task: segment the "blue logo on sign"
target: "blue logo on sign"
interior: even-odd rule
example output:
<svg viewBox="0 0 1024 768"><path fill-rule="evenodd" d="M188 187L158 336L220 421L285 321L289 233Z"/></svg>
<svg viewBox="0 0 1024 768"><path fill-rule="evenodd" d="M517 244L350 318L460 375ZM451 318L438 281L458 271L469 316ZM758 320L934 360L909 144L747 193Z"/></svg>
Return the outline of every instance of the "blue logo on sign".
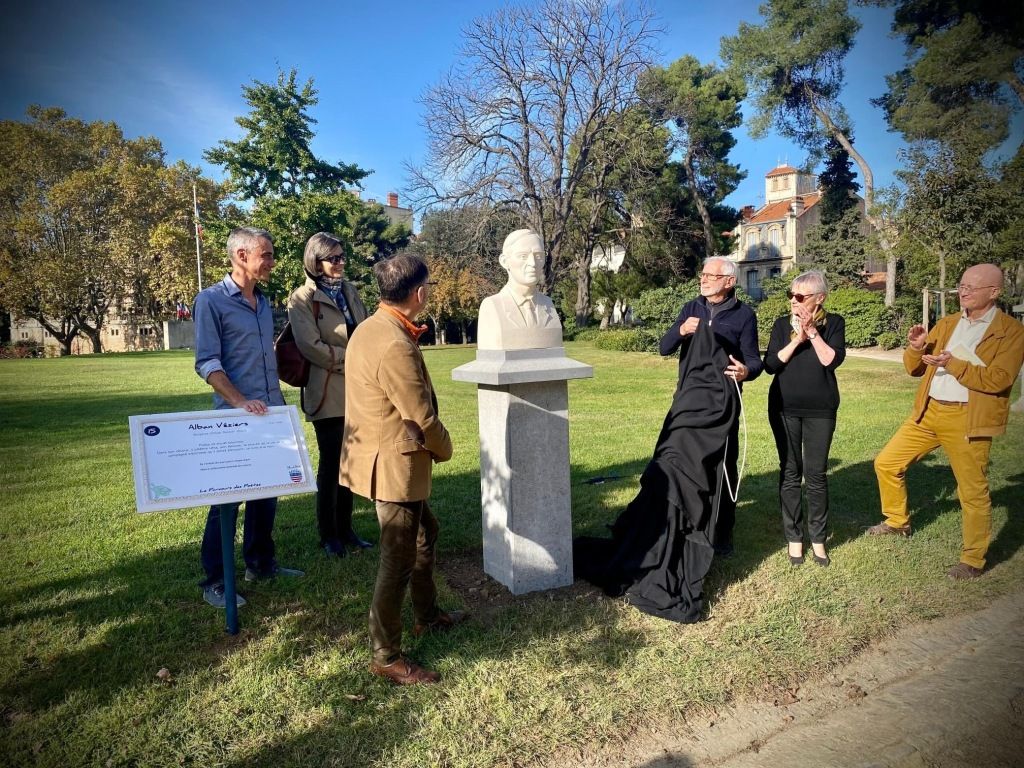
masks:
<svg viewBox="0 0 1024 768"><path fill-rule="evenodd" d="M158 435L160 432L159 426L151 425L144 428L144 434L148 436L153 436Z"/></svg>

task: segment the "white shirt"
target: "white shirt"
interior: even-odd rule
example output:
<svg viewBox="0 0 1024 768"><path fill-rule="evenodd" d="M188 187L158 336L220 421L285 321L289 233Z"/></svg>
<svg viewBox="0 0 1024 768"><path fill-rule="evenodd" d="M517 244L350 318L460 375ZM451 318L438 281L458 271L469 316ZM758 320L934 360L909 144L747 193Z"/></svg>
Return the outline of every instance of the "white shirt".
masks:
<svg viewBox="0 0 1024 768"><path fill-rule="evenodd" d="M961 346L974 353L995 315L997 308L994 304L980 319L972 320L968 318L966 311L963 312L946 346L946 350L956 355L953 350ZM942 367L938 367L930 385L929 394L933 399L966 403L968 399L968 390L951 374Z"/></svg>

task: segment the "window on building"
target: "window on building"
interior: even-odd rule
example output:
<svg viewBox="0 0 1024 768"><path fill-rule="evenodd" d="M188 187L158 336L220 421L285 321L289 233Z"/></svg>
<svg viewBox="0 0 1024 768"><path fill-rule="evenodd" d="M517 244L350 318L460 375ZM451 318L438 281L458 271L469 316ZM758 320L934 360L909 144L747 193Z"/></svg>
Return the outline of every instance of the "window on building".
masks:
<svg viewBox="0 0 1024 768"><path fill-rule="evenodd" d="M773 177L772 180L771 185L771 189L773 192L778 190L779 187L778 182L778 177Z"/></svg>
<svg viewBox="0 0 1024 768"><path fill-rule="evenodd" d="M780 276L782 272L781 267L772 267L770 271L770 277L776 277Z"/></svg>
<svg viewBox="0 0 1024 768"><path fill-rule="evenodd" d="M773 227L769 233L769 242L773 249L778 250L780 246L780 242L781 232L779 227Z"/></svg>
<svg viewBox="0 0 1024 768"><path fill-rule="evenodd" d="M760 298L760 288L758 276L758 270L752 269L747 271L746 276L746 290L749 295L754 298Z"/></svg>
<svg viewBox="0 0 1024 768"><path fill-rule="evenodd" d="M28 339L29 335L28 333L23 331L22 333L21 331L21 338L24 339Z"/></svg>

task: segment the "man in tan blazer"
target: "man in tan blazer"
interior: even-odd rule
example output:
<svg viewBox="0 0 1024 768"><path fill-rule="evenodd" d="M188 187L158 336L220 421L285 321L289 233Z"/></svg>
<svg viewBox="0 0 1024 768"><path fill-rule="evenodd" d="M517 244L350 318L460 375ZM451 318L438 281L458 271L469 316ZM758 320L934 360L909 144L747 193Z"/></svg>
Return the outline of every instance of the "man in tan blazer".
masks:
<svg viewBox="0 0 1024 768"><path fill-rule="evenodd" d="M414 634L447 629L466 618L462 612L443 612L438 608L433 573L438 524L428 505L433 461L447 461L452 455L451 438L439 418L436 397L417 340L426 328L413 322L427 303L430 287L426 265L414 256L400 254L374 266L381 299L380 309L357 328L349 342L345 365L347 396L340 482L358 494L374 500L381 531L379 568L369 618L372 653L371 672L399 684L435 683L441 677L401 655L401 608L406 588L410 587L415 621Z"/></svg>

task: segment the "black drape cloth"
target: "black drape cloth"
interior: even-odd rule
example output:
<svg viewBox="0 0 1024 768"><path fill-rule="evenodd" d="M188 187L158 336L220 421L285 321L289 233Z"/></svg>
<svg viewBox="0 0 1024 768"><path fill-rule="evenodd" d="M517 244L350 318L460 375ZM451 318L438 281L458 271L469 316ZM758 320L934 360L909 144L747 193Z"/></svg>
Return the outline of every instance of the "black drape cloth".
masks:
<svg viewBox="0 0 1024 768"><path fill-rule="evenodd" d="M655 448L654 455L641 476L639 492L611 527L612 539L581 537L574 540L574 567L576 575L599 586L612 596L626 595L628 602L643 612L669 620L691 624L701 618L703 581L712 563L717 493L729 493L719 485L727 438L739 409L739 396L733 381L723 374L730 362L706 323L699 324L687 354L680 362L679 382Z"/></svg>

